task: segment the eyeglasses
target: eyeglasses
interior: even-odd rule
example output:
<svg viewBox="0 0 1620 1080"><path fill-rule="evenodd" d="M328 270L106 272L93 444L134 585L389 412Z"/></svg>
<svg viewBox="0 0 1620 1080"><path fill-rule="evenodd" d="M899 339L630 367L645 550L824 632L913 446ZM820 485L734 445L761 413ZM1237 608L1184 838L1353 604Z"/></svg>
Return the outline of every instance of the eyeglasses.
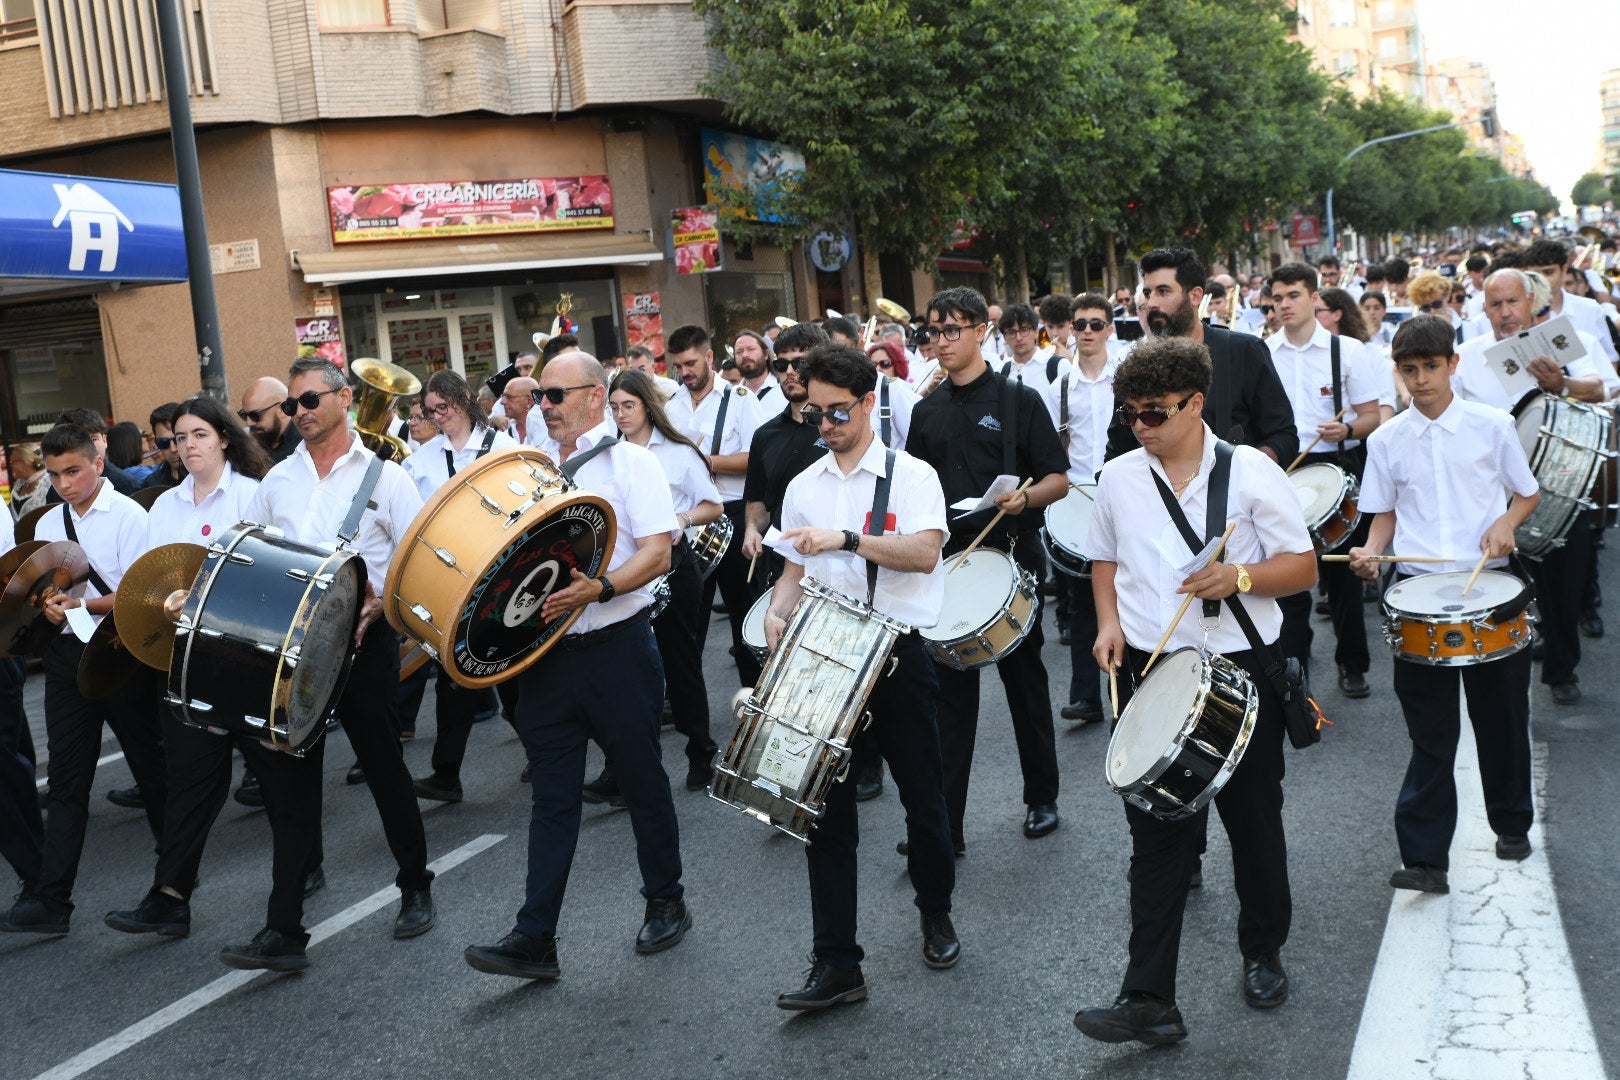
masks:
<svg viewBox="0 0 1620 1080"><path fill-rule="evenodd" d="M836 426L843 426L851 420L853 405L826 410L807 407L801 411L802 420L811 426L819 428L823 422L830 422Z"/></svg>
<svg viewBox="0 0 1620 1080"><path fill-rule="evenodd" d="M1116 421L1128 427L1139 421L1148 429L1154 429L1164 424L1167 420L1176 415L1188 404L1192 395L1188 395L1179 402L1166 408L1151 408L1136 410L1127 405L1123 405L1116 409L1115 414Z"/></svg>
<svg viewBox="0 0 1620 1080"><path fill-rule="evenodd" d="M1093 318L1093 319L1075 321L1073 325L1077 332L1083 329L1088 330L1093 333L1101 333L1111 324L1107 321Z"/></svg>
<svg viewBox="0 0 1620 1080"><path fill-rule="evenodd" d="M299 407L312 412L318 408L322 397L339 392L347 387L341 387L318 392L314 391L307 391L296 398L289 398L280 403L281 412L290 417L296 416Z"/></svg>
<svg viewBox="0 0 1620 1080"><path fill-rule="evenodd" d="M807 362L805 358L776 358L771 361L771 367L778 374L785 373L790 367L796 372L802 372Z"/></svg>
<svg viewBox="0 0 1620 1080"><path fill-rule="evenodd" d="M1025 325L1017 325L1003 330L1003 334L1008 337L1017 336L1032 335L1037 333L1037 328ZM960 328L957 328L959 332L957 336L959 336Z"/></svg>
<svg viewBox="0 0 1620 1080"><path fill-rule="evenodd" d="M1271 315L1274 311L1274 307L1270 306L1262 306L1261 309L1263 315Z"/></svg>
<svg viewBox="0 0 1620 1080"><path fill-rule="evenodd" d="M529 399L530 393L526 391L507 391L500 395L502 400L525 401Z"/></svg>
<svg viewBox="0 0 1620 1080"><path fill-rule="evenodd" d="M423 414L425 418L435 421L451 412L452 405L448 402L441 402L439 405L432 407L423 406Z"/></svg>
<svg viewBox="0 0 1620 1080"><path fill-rule="evenodd" d="M976 323L966 326L941 323L943 324L932 324L927 328L931 335L941 337L949 342L959 340L964 330L972 329L985 323Z"/></svg>
<svg viewBox="0 0 1620 1080"><path fill-rule="evenodd" d="M262 415L278 407L279 403L254 410L238 410L237 414L240 419L247 423L257 423Z"/></svg>
<svg viewBox="0 0 1620 1080"><path fill-rule="evenodd" d="M174 445L175 439L170 437L158 437L154 439L155 446L159 450L167 450Z"/></svg>
<svg viewBox="0 0 1620 1080"><path fill-rule="evenodd" d="M565 387L537 388L531 392L533 400L537 405L544 401L556 405L562 404L568 393L576 390L593 388L596 384L582 384L574 386Z"/></svg>

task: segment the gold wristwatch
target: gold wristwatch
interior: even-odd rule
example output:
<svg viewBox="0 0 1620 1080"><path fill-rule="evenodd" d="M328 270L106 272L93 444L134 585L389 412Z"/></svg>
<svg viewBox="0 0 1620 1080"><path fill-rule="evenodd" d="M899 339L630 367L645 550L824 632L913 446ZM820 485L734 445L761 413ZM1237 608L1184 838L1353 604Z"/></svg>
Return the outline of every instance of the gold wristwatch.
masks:
<svg viewBox="0 0 1620 1080"><path fill-rule="evenodd" d="M1240 564L1233 564L1237 572L1237 589L1240 594L1250 594L1253 584L1252 579L1244 565Z"/></svg>

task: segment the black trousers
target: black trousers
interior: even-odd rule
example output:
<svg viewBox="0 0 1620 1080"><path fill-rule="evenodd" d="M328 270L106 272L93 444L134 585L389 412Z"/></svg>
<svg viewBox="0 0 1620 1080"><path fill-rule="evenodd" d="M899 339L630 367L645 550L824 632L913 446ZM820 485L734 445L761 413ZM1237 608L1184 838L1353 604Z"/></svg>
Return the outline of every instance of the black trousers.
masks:
<svg viewBox="0 0 1620 1080"><path fill-rule="evenodd" d="M1060 786L1048 676L1041 654L1044 640L1038 591L1034 625L1026 639L996 665L1008 702L1024 783L1023 798L1026 805L1055 803ZM961 841L979 713L981 670L960 671L935 662L938 691L936 700L946 791L953 840ZM1040 581L1041 555L1038 537L1030 532L1016 541L1013 558Z"/></svg>
<svg viewBox="0 0 1620 1080"><path fill-rule="evenodd" d="M207 731L180 721L172 710L163 706L162 725L169 785L164 827L153 887L167 886L183 896L189 896L196 880L207 838L225 802L232 777L232 752L236 741L230 736Z"/></svg>
<svg viewBox="0 0 1620 1080"><path fill-rule="evenodd" d="M380 619L368 629L356 654L337 711L379 812L387 841L399 868L395 883L402 889L427 888L434 876L426 867L427 846L421 816L392 717L399 670L398 636ZM254 742L244 744L244 753L259 777L272 832L272 883L266 926L299 941L307 940L302 924L303 886L307 871L318 862L323 768L326 740L321 737L302 759Z"/></svg>
<svg viewBox="0 0 1620 1080"><path fill-rule="evenodd" d="M703 610L704 584L688 545L682 542L674 554L675 564L669 576L670 597L667 606L652 625L657 647L662 659L666 689L674 727L687 738L686 753L692 765L707 765L714 757L717 748L710 732L710 709L703 668L700 620Z"/></svg>
<svg viewBox="0 0 1620 1080"><path fill-rule="evenodd" d="M1363 583L1350 569L1348 563L1326 563L1318 560L1319 585L1325 587L1336 639L1335 663L1350 672L1364 674L1370 669L1370 661L1363 600ZM1284 619L1279 642L1285 656L1298 657L1308 671L1313 636L1312 619L1314 601L1311 590L1278 599ZM1337 453L1309 454L1302 464L1329 463L1352 468L1359 479L1365 457L1351 452L1342 461ZM1347 543L1338 548L1339 554L1366 543L1374 515L1363 514Z"/></svg>
<svg viewBox="0 0 1620 1080"><path fill-rule="evenodd" d="M700 647L705 643L714 596L717 590L726 605L731 628L732 650L741 686L756 687L762 667L742 642L742 626L750 607L764 587L764 573L757 568L753 584L747 581L749 560L741 554L742 538L745 532L745 501L738 501L724 503L724 511L734 527L733 539L719 565L705 584L699 614L701 620L698 637Z"/></svg>
<svg viewBox="0 0 1620 1080"><path fill-rule="evenodd" d="M956 876L944 795L940 745L932 701L936 690L935 666L920 636L914 632L899 637L893 654L899 661L893 673L879 681L867 705L873 720L865 733L887 763L905 811L909 847L907 861L917 909L926 913L949 913ZM857 940L857 853L859 830L854 778L831 785L823 818L813 827L807 849L815 956L846 971L857 967L865 955Z"/></svg>
<svg viewBox="0 0 1620 1080"><path fill-rule="evenodd" d="M488 689L470 689L455 682L440 665L434 664L435 709L437 732L431 756L432 771L435 776L458 779L468 740L476 717L489 703Z"/></svg>
<svg viewBox="0 0 1620 1080"><path fill-rule="evenodd" d="M1069 596L1068 621L1071 638L1071 676L1067 703L1101 709L1102 673L1091 653L1098 634L1098 623L1091 579L1059 575L1060 594Z"/></svg>
<svg viewBox="0 0 1620 1080"><path fill-rule="evenodd" d="M26 754L23 746L28 738L28 722L23 702L24 664L20 658L0 658L0 854L13 868L25 891L31 888L39 874L43 857L44 834L30 740Z"/></svg>
<svg viewBox="0 0 1620 1080"><path fill-rule="evenodd" d="M1226 656L1248 672L1259 697L1258 718L1247 749L1239 765L1214 801L1232 850L1235 889L1240 903L1237 930L1239 951L1247 959L1282 949L1291 926L1291 901L1283 820L1284 732L1280 703L1263 673L1263 660L1251 649ZM1164 821L1126 802L1125 813L1132 837L1130 904L1132 926L1123 992L1144 992L1165 1001L1175 1001L1180 938L1191 872L1196 865L1209 811L1182 820ZM1126 670L1139 674L1149 654L1127 647ZM1120 680L1121 711L1137 688L1136 677Z"/></svg>
<svg viewBox="0 0 1620 1080"><path fill-rule="evenodd" d="M1529 718L1530 649L1501 659L1467 667L1434 667L1395 659L1394 688L1402 708L1413 747L1395 811L1395 826L1403 865L1428 864L1445 870L1449 865L1449 851L1458 813L1454 766L1460 731L1459 680L1465 697L1478 748L1479 767L1488 821L1498 835L1526 835L1533 820Z"/></svg>
<svg viewBox="0 0 1620 1080"><path fill-rule="evenodd" d="M1582 648L1578 625L1585 609L1589 565L1594 561L1595 547L1589 512L1578 515L1568 531L1564 545L1549 552L1539 560L1529 561L1536 588L1536 599L1540 620L1536 629L1544 644L1541 679L1545 685L1557 685L1577 681L1576 670L1581 660Z"/></svg>
<svg viewBox="0 0 1620 1080"><path fill-rule="evenodd" d="M145 798L147 819L155 840L162 837L167 789L164 755L157 713L157 672L144 667L119 691L102 700L86 700L77 690L77 668L85 646L71 633L51 634L38 649L46 675L45 701L49 759L43 863L32 893L50 910L66 914L74 908L71 899L87 827L90 793L100 752L102 723L109 724L124 749L126 761Z"/></svg>

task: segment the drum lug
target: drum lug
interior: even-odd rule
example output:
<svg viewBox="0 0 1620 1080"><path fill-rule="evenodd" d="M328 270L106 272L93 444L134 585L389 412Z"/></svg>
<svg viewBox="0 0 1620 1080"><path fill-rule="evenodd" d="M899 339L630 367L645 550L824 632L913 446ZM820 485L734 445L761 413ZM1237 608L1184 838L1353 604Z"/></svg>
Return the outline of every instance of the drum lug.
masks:
<svg viewBox="0 0 1620 1080"><path fill-rule="evenodd" d="M443 547L436 547L432 549L435 556L439 558L444 564L452 568L457 568L457 562L454 555Z"/></svg>
<svg viewBox="0 0 1620 1080"><path fill-rule="evenodd" d="M1508 634L1511 640L1516 641L1521 640L1523 636L1522 632L1517 627L1509 628Z"/></svg>
<svg viewBox="0 0 1620 1080"><path fill-rule="evenodd" d="M239 565L249 566L254 565L254 559L250 556L240 552L232 551L224 552L224 557L228 560Z"/></svg>
<svg viewBox="0 0 1620 1080"><path fill-rule="evenodd" d="M1437 645L1434 641L1430 641L1428 649L1429 655L1432 658L1438 656L1438 650Z"/></svg>
<svg viewBox="0 0 1620 1080"><path fill-rule="evenodd" d="M179 702L191 711L204 713L211 712L214 707L210 704L201 700L194 700L186 702Z"/></svg>
<svg viewBox="0 0 1620 1080"><path fill-rule="evenodd" d="M1483 656L1485 650L1484 645L1481 639L1475 638L1473 642L1477 655Z"/></svg>
<svg viewBox="0 0 1620 1080"><path fill-rule="evenodd" d="M274 654L281 652L279 646L272 642L257 641L253 643L253 647L258 651Z"/></svg>
<svg viewBox="0 0 1620 1080"><path fill-rule="evenodd" d="M184 706L186 702L171 691L165 693L162 700L164 704L176 707Z"/></svg>
<svg viewBox="0 0 1620 1080"><path fill-rule="evenodd" d="M1006 620L1015 631L1022 630L1022 625L1018 619L1014 615L1009 612L1004 616Z"/></svg>
<svg viewBox="0 0 1620 1080"><path fill-rule="evenodd" d="M268 723L264 718L248 715L243 715L244 722L252 726L260 729L264 729L268 727Z"/></svg>
<svg viewBox="0 0 1620 1080"><path fill-rule="evenodd" d="M414 604L408 609L410 613L431 627L433 624L433 618L431 612L420 604Z"/></svg>
<svg viewBox="0 0 1620 1080"><path fill-rule="evenodd" d="M312 575L307 571L301 568L289 568L285 571L285 575L291 579L302 582L307 584L311 579Z"/></svg>
<svg viewBox="0 0 1620 1080"><path fill-rule="evenodd" d="M224 636L222 631L213 628L200 626L196 628L198 633L206 637L213 638L219 638Z"/></svg>
<svg viewBox="0 0 1620 1080"><path fill-rule="evenodd" d="M284 665L289 668L297 668L301 654L301 646L294 646L282 654Z"/></svg>
<svg viewBox="0 0 1620 1080"><path fill-rule="evenodd" d="M1426 625L1427 634L1432 643L1437 637L1436 626L1431 623ZM1431 652L1433 648L1431 644Z"/></svg>

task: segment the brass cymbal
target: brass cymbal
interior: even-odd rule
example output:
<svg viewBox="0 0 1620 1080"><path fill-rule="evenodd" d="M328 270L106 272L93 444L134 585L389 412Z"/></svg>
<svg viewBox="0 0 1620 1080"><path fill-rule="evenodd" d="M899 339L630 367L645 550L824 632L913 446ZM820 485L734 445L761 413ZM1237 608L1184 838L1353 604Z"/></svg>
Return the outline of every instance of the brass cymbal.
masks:
<svg viewBox="0 0 1620 1080"><path fill-rule="evenodd" d="M89 563L85 550L73 541L52 541L33 551L7 582L0 598L0 655L14 655L26 647L37 619L42 621L45 598L51 592L66 592L88 578Z"/></svg>
<svg viewBox="0 0 1620 1080"><path fill-rule="evenodd" d="M19 568L22 566L34 552L46 546L44 542L31 540L20 543L0 557L0 591Z"/></svg>
<svg viewBox="0 0 1620 1080"><path fill-rule="evenodd" d="M158 498L168 489L159 487L142 487L130 498L145 509L150 510Z"/></svg>
<svg viewBox="0 0 1620 1080"><path fill-rule="evenodd" d="M909 323L911 319L910 313L900 305L884 298L878 298L875 302L875 306L887 317L902 324Z"/></svg>
<svg viewBox="0 0 1620 1080"><path fill-rule="evenodd" d="M27 512L21 517L15 526L14 533L16 542L20 544L27 541L32 541L39 521L46 513L56 509L62 504L56 503L47 503Z"/></svg>
<svg viewBox="0 0 1620 1080"><path fill-rule="evenodd" d="M104 617L82 653L77 672L77 688L84 698L94 700L106 697L122 687L141 669L141 662L126 648L119 635L114 612Z"/></svg>
<svg viewBox="0 0 1620 1080"><path fill-rule="evenodd" d="M206 547L188 543L176 543L156 547L141 556L127 569L116 593L114 611L123 630L124 646L136 659L150 667L166 672L170 669L177 621L166 612L166 604L172 593L189 593L207 555Z"/></svg>

